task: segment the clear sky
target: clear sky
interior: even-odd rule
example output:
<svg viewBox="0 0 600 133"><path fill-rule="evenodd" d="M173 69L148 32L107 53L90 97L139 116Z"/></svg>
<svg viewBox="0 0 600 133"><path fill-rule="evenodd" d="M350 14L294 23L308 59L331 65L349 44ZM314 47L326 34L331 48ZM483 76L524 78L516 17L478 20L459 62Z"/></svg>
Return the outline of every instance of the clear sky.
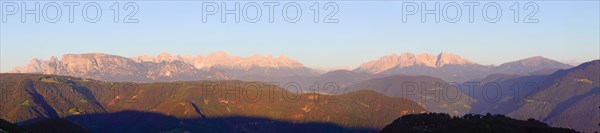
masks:
<svg viewBox="0 0 600 133"><path fill-rule="evenodd" d="M484 65L497 64L534 56L542 56L568 63L579 63L600 58L600 40L599 1L535 1L540 10L533 16L539 23L513 23L513 11L509 9L513 2L499 2L503 14L497 23L489 23L483 20L481 7L491 1L479 1L480 5L474 9L474 24L468 21L468 7L462 6L462 18L457 23L448 23L442 19L440 23L435 23L432 16L428 16L427 23L420 23L420 14L408 16L407 23L402 22L402 1L334 1L340 9L333 18L338 19L339 23L313 23L313 10L309 9L313 2L299 2L303 15L297 23L289 23L282 19L282 8L287 2L282 2L275 8L274 23L268 23L268 10L264 5L261 19L256 23L241 22L235 23L232 16L228 16L228 23L221 23L219 14L207 17L207 23L202 22L202 2L186 1L135 1L140 9L133 18L139 19L139 23L113 23L112 2L99 2L103 15L97 23L84 22L82 15L82 7L88 2L82 2L75 8L74 23L69 23L67 9L64 5L61 19L56 23L49 23L41 19L41 23L35 23L31 14L26 23L22 23L20 14L6 16L6 23L0 23L0 64L0 71L6 72L17 66L26 65L31 58L47 59L69 53L87 53L91 52L113 54L127 57L143 55L157 55L162 52L180 55L203 55L220 50L239 56L260 55L286 56L297 60L309 67L357 66L385 55L404 52L437 54L444 51L456 54ZM519 11L521 20L533 9ZM124 18L131 10L121 10L119 18ZM329 10L321 10L319 18L325 18ZM521 9L527 2L519 1ZM441 7L449 2L440 0ZM2 6L0 10L5 14L7 9ZM428 1L427 5L433 7L434 2ZM33 2L26 2L27 6L34 6ZM240 1L242 7L249 1ZM226 6L234 6L233 2L228 2ZM324 6L326 2L320 2L320 7ZM121 9L126 2L120 2ZM43 7L48 2L40 2ZM52 15L53 8L48 14ZM61 6L65 2L58 2ZM261 5L265 2L256 2ZM465 2L456 2L461 5Z"/></svg>

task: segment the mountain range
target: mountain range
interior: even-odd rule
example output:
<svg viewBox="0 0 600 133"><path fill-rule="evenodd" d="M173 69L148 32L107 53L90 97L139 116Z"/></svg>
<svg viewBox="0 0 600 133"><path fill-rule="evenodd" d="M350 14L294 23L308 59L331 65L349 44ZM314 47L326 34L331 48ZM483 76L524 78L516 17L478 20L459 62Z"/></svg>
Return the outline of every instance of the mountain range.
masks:
<svg viewBox="0 0 600 133"><path fill-rule="evenodd" d="M443 52L437 55L425 54L416 55L412 53L405 53L398 55L394 54L381 57L380 59L364 63L353 71L364 72L375 74L382 74L391 75L395 74L416 75L426 75L441 78L444 80L452 82L463 82L477 80L481 79L488 75L500 73L505 74L528 75L534 74L539 75L549 74L560 69L565 69L573 66L539 56L524 59L506 63L497 66L487 66L481 65L469 60L453 54Z"/></svg>
<svg viewBox="0 0 600 133"><path fill-rule="evenodd" d="M108 81L150 82L203 80L250 79L258 77L278 77L296 75L317 75L318 73L306 67L294 60L281 56L277 58L270 56L252 56L247 58L243 58L238 56L230 56L226 53L221 51L212 53L205 57L201 56L194 57L188 56L174 56L164 53L155 57L149 56L144 56L128 58L119 56L98 53L80 54L65 54L59 61L55 56L48 60L32 59L27 66L15 68L12 73L32 73L51 74L72 76L98 79Z"/></svg>
<svg viewBox="0 0 600 133"><path fill-rule="evenodd" d="M322 69L312 69L292 59L282 56L278 57L253 55L249 57L230 56L225 52L219 51L203 56L182 56L163 53L157 56L142 56L129 58L113 55L97 53L79 54L64 54L60 60L53 56L49 60L33 59L26 66L14 68L11 73L35 73L63 75L98 79L108 81L154 82L169 81L181 81L233 79L249 81L257 81L270 82L297 77L315 78L325 72L332 72L336 70L351 69L347 67L338 67ZM484 66L454 54L443 52L437 55L404 53L399 55L394 54L384 56L379 59L365 63L354 69L355 72L372 74L391 75L401 74L406 75L423 75L437 77L450 82L463 82L482 79L488 75L498 73L524 75L540 75L549 74L555 71L572 67L572 66L539 56L511 62L495 66Z"/></svg>

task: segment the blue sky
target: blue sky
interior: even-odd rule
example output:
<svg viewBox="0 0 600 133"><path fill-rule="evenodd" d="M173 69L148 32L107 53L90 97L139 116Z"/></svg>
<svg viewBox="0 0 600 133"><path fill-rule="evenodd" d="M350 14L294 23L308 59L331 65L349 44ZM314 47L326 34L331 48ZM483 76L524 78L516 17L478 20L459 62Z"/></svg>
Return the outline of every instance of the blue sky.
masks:
<svg viewBox="0 0 600 133"><path fill-rule="evenodd" d="M339 19L339 23L313 23L313 12L309 8L314 2L298 2L302 9L302 16L297 23L288 23L282 19L282 6L289 2L281 2L275 9L275 23L268 23L266 8L262 7L263 15L258 23L232 22L233 17L228 16L229 23L220 23L220 16L208 16L207 24L202 22L202 2L186 1L135 1L140 10L134 16L140 23L114 23L112 11L108 9L113 2L99 2L103 15L97 23L88 23L83 20L80 7L88 2L81 2L80 6L75 8L75 23L68 23L66 10L63 6L63 15L57 23L48 23L43 20L39 23L32 22L33 17L29 16L27 23L20 23L20 14L7 16L7 22L0 25L0 71L6 72L17 66L26 65L32 57L46 59L68 53L87 53L92 52L114 54L127 57L143 55L157 55L162 52L181 55L203 55L220 50L225 51L232 55L244 56L255 55L283 55L297 60L309 67L356 66L388 54L408 52L437 54L443 51L454 53L484 65L497 64L534 56L541 56L569 63L579 63L600 58L600 37L599 5L598 1L535 1L540 10L532 17L538 19L539 23L514 23L512 11L508 8L514 3L505 1L498 2L502 8L502 16L497 23L489 23L483 20L481 7L491 1L480 1L480 6L475 8L475 23L469 23L464 5L461 20L456 23L448 23L443 20L436 24L429 15L427 24L419 22L420 16L409 16L407 24L402 22L402 2L378 1L334 1L340 9L333 18ZM529 12L521 10L521 19ZM321 9L320 17L324 17L327 12ZM119 17L124 17L127 12L122 10ZM429 1L425 4L433 5L435 1ZM449 2L440 0L442 6ZM242 6L249 1L240 1ZM519 2L521 7L528 2ZM322 7L327 2L319 2ZM31 1L25 5L34 5ZM41 6L48 3L41 1ZM122 7L126 2L119 2ZM227 2L228 7L234 2Z"/></svg>

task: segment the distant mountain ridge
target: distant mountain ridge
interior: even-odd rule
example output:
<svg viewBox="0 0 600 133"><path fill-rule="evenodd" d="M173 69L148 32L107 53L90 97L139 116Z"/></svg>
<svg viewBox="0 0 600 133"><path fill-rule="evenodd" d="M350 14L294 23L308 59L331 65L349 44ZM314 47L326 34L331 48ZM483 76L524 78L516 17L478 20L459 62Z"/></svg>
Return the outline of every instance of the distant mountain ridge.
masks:
<svg viewBox="0 0 600 133"><path fill-rule="evenodd" d="M550 69L554 71L551 72L546 74L550 74L555 71L561 69L569 68L573 67L573 66L556 61L545 58L541 56L534 56L536 57L532 57L524 59L506 63L502 64L499 66L495 68L497 73L514 74L532 74L532 72L538 72ZM540 66L543 66L544 69L540 69Z"/></svg>
<svg viewBox="0 0 600 133"><path fill-rule="evenodd" d="M199 80L225 80L234 78L237 79L251 79L254 77L273 77L299 75L305 76L312 75L317 75L318 73L306 67L294 60L281 56L277 58L270 56L253 56L246 58L235 56L230 56L223 51L212 53L205 57L201 56L175 56L165 53L163 53L155 57L151 56L144 56L128 58L120 56L98 53L74 54L65 54L59 61L55 56L48 60L32 59L28 65L23 67L18 67L10 72L17 73L34 73L64 75L69 76L92 78L109 81L151 82L164 81Z"/></svg>
<svg viewBox="0 0 600 133"><path fill-rule="evenodd" d="M167 53L162 53L157 56L146 56L132 57L132 59L138 62L147 62L156 63L165 62L180 61L193 66L199 69L215 68L224 72L229 75L231 79L248 80L265 79L277 77L292 76L317 76L319 73L305 66L297 61L284 56L274 57L270 55L266 56L253 55L248 57L232 56L222 50L208 54L207 56L189 56L171 55Z"/></svg>
<svg viewBox="0 0 600 133"><path fill-rule="evenodd" d="M397 74L416 75L424 75L438 77L448 81L457 82L463 82L475 80L483 78L488 75L499 73L522 75L541 75L550 74L558 70L573 67L573 66L549 59L539 56L524 59L506 63L497 66L484 66L454 54L443 52L437 55L429 54L420 54L416 55L412 53L403 53L399 55L394 54L384 56L376 60L365 63L356 68L354 71L361 72L365 72L373 74L382 74L393 75Z"/></svg>
<svg viewBox="0 0 600 133"><path fill-rule="evenodd" d="M93 78L108 81L150 82L161 81L194 80L208 79L225 80L231 78L221 71L213 68L211 69L198 69L191 65L178 61L152 63L154 62L137 62L129 58L113 55L97 53L89 53L85 54L66 54L59 60L55 57L51 57L51 59L47 61L33 58L27 66L15 68L12 72L17 73L33 73L50 74L72 76L78 77Z"/></svg>
<svg viewBox="0 0 600 133"><path fill-rule="evenodd" d="M199 69L208 68L218 66L233 68L237 68L245 70L249 70L254 66L266 68L278 68L282 67L293 68L300 68L304 67L301 63L284 56L274 57L270 55L268 56L262 56L254 55L249 57L231 56L223 51L219 51L208 54L207 56L187 56L173 55L166 53L162 53L157 56L144 56L132 57L132 59L138 62L152 62L157 63L165 61L169 62L174 61L181 61L192 65Z"/></svg>
<svg viewBox="0 0 600 133"><path fill-rule="evenodd" d="M322 74L324 74L330 72L342 70L346 70L351 71L355 68L351 66L338 66L336 67L324 67L312 68L316 71Z"/></svg>

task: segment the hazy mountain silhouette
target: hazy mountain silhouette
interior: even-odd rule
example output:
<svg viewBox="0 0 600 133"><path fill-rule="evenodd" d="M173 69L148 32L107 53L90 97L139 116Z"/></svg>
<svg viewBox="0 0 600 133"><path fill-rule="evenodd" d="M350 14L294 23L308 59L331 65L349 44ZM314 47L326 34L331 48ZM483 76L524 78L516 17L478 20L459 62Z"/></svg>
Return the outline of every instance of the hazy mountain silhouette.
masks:
<svg viewBox="0 0 600 133"><path fill-rule="evenodd" d="M499 73L519 75L528 75L534 74L539 75L550 74L556 71L561 69L565 69L573 67L573 66L563 63L542 57L543 56L534 56L536 57L532 57L516 61L506 63L502 64L495 68L495 73Z"/></svg>
<svg viewBox="0 0 600 133"><path fill-rule="evenodd" d="M355 84L351 86L344 88L339 92L345 93L360 90L370 90L389 96L406 98L418 103L429 111L436 112L443 112L455 115L462 115L466 113L471 109L470 104L471 104L470 97L454 86L438 78L427 76L412 76L397 75L385 77L369 79Z"/></svg>
<svg viewBox="0 0 600 133"><path fill-rule="evenodd" d="M341 90L341 89L362 81L374 78L388 76L386 75L376 74L372 74L363 72L359 72L344 70L337 70L325 73L319 76L291 76L272 78L260 80L250 80L253 81L259 81L266 82L279 83L279 87L286 87L286 85L296 84L301 88L291 87L288 91L295 93L315 93L319 93L331 95L339 95L344 93ZM338 89L334 91L330 85L335 85ZM328 86L330 88L324 88Z"/></svg>

